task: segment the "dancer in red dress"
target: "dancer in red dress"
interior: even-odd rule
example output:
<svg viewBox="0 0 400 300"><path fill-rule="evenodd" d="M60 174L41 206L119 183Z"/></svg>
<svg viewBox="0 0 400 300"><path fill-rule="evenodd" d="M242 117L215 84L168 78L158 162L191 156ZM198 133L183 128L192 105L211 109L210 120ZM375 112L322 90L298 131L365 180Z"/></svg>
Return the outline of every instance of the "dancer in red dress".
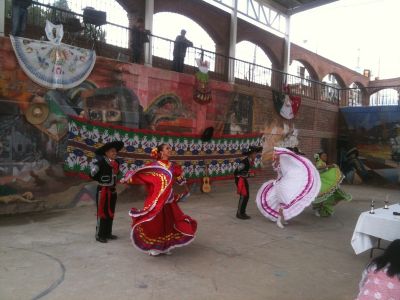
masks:
<svg viewBox="0 0 400 300"><path fill-rule="evenodd" d="M147 185L148 194L145 200L143 210L132 208L129 214L132 218L132 223L131 238L133 245L141 251L146 252L150 255L169 254L171 249L189 244L194 239L197 227L197 222L189 216L184 214L177 203L183 196L174 194L173 189L173 185L175 182L181 185L186 184L181 167L175 163L168 161L171 154L171 147L167 144L162 144L152 150L152 156L157 160L136 171L129 171L121 182L134 183L143 183Z"/></svg>

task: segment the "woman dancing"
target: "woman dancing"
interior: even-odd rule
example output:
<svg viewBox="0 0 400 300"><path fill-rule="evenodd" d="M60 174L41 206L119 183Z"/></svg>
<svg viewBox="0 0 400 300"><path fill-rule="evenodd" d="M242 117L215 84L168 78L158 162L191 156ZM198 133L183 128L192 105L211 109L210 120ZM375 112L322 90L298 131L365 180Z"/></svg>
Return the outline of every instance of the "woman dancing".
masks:
<svg viewBox="0 0 400 300"><path fill-rule="evenodd" d="M315 198L318 194L321 184L318 172L311 161L295 152L285 148L274 148L273 159L273 168L278 174L277 179L268 181L262 185L257 194L256 200L257 206L263 215L272 221L276 222L278 227L283 228L286 221L300 214Z"/></svg>
<svg viewBox="0 0 400 300"><path fill-rule="evenodd" d="M317 197L313 203L313 208L315 211L315 215L319 217L327 217L333 215L334 211L334 207L340 200L350 201L353 197L340 189L340 184L344 178L338 166L334 164L327 164L327 154L322 151L314 156L316 162L316 166L319 172L321 180L321 188L319 193Z"/></svg>
<svg viewBox="0 0 400 300"><path fill-rule="evenodd" d="M171 147L167 144L162 144L152 150L152 156L157 160L140 169L133 171L129 171L125 176L122 182L133 183L145 183L148 190L148 194L141 211L133 207L129 213L132 219L131 239L134 246L141 251L153 256L161 254L171 254L170 250L174 248L186 245L193 241L197 227L197 222L189 216L184 214L179 207L177 203L183 196L174 194L172 187L175 182L181 185L186 184L181 167L174 163L169 161L171 153Z"/></svg>

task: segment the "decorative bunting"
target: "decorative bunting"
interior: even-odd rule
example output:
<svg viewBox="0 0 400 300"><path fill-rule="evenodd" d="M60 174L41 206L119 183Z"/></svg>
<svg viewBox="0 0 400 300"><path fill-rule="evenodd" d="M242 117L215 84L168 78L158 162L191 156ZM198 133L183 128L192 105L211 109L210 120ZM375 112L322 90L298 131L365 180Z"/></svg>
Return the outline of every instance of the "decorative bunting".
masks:
<svg viewBox="0 0 400 300"><path fill-rule="evenodd" d="M243 157L242 150L252 146L262 146L261 134L233 135L227 135L216 137L207 142L202 141L200 136L194 135L171 134L163 132L134 129L117 126L71 117L69 121L69 129L67 153L64 167L67 172L86 176L89 172L91 162L95 155L94 151L105 143L116 140L124 141L125 148L118 153L123 162L121 168L123 174L130 170L135 170L152 160L150 154L152 148L162 143L169 143L172 148L172 160L176 162L182 166L186 178L191 179L201 178L205 175L207 166L209 177L231 177L238 164ZM261 155L256 158L255 168L261 167Z"/></svg>
<svg viewBox="0 0 400 300"><path fill-rule="evenodd" d="M200 104L206 104L210 103L212 99L211 90L209 87L209 77L208 73L209 67L209 63L208 61L204 61L201 59L196 59L196 62L199 68L199 73L198 71L195 75L195 81L193 97L196 102Z"/></svg>

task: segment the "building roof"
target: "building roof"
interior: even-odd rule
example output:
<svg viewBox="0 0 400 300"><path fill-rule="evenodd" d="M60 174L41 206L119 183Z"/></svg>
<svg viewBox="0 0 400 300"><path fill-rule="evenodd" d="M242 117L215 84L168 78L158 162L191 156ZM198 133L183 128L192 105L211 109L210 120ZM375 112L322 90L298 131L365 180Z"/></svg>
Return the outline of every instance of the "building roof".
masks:
<svg viewBox="0 0 400 300"><path fill-rule="evenodd" d="M260 0L260 1L277 9L282 13L287 15L291 15L307 10L314 8L334 2L338 1L336 0Z"/></svg>

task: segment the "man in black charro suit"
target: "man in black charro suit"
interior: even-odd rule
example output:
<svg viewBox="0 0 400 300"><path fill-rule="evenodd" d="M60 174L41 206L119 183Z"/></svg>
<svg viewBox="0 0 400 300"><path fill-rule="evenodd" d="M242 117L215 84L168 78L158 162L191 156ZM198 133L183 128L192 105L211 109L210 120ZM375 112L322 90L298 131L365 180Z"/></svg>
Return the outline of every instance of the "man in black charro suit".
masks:
<svg viewBox="0 0 400 300"><path fill-rule="evenodd" d="M112 234L112 227L117 197L116 188L115 190L120 163L117 158L117 152L121 150L124 146L124 143L120 141L115 141L113 142L107 143L95 151L96 157L92 162L90 173L91 178L92 178L98 182L96 197L97 213L96 240L102 243L106 243L110 239L115 239L118 237Z"/></svg>
<svg viewBox="0 0 400 300"><path fill-rule="evenodd" d="M236 217L240 219L248 219L251 217L246 214L246 209L249 198L249 186L247 178L253 175L250 168L254 165L254 161L256 157L257 153L262 152L262 147L251 146L250 148L242 152L247 157L243 158L237 167L234 172L235 179L235 183L237 187L237 193L240 195Z"/></svg>

